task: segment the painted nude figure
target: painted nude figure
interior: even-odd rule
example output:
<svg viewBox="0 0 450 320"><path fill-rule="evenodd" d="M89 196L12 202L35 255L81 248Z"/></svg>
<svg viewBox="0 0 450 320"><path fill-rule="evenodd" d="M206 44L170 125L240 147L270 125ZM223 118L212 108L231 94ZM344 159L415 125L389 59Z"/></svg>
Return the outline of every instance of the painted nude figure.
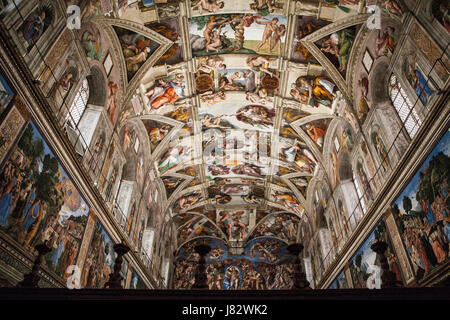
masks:
<svg viewBox="0 0 450 320"><path fill-rule="evenodd" d="M254 103L262 104L266 104L267 102L271 102L271 100L268 96L267 90L263 88L259 88L254 92L247 92L246 99Z"/></svg>
<svg viewBox="0 0 450 320"><path fill-rule="evenodd" d="M200 71L206 73L214 72L215 69L226 69L226 65L223 63L223 59L221 57L217 56L208 56L199 60L198 71Z"/></svg>
<svg viewBox="0 0 450 320"><path fill-rule="evenodd" d="M207 11L210 13L215 13L220 9L224 7L224 3L223 1L217 2L217 0L199 0L193 7L192 5L192 10L194 10L198 8L201 15L203 12L203 10Z"/></svg>
<svg viewBox="0 0 450 320"><path fill-rule="evenodd" d="M286 26L283 24L282 24L274 30L271 37L270 52L277 46L278 46L278 55L281 55L281 38L285 35L286 31Z"/></svg>
<svg viewBox="0 0 450 320"><path fill-rule="evenodd" d="M207 127L208 128L225 128L221 126L220 125L221 120L224 115L223 115L216 117L212 117L208 114L204 116L204 117L201 121L203 126Z"/></svg>
<svg viewBox="0 0 450 320"><path fill-rule="evenodd" d="M274 5L273 0L254 0L254 1L251 5L250 3L250 8L254 10L260 10L265 8L266 7L271 12L275 11L274 10Z"/></svg>
<svg viewBox="0 0 450 320"><path fill-rule="evenodd" d="M208 91L200 95L200 99L204 102L208 103L209 104L214 104L219 102L223 100L225 100L226 96L224 91L219 91L215 93L212 92L212 91Z"/></svg>
<svg viewBox="0 0 450 320"><path fill-rule="evenodd" d="M274 18L270 21L263 19L266 21L260 21L256 20L255 22L258 24L264 25L266 26L262 36L262 39L256 50L257 51L259 51L261 47L268 43L269 47L269 49L272 44L272 33L279 29L277 24L279 20L277 19L279 18Z"/></svg>
<svg viewBox="0 0 450 320"><path fill-rule="evenodd" d="M211 37L213 29L218 26L222 25L229 22L229 20L227 19L222 20L218 21L218 19L216 20L215 16L210 16L209 18L209 22L207 23L204 32L203 30L203 35L206 40L206 48L208 47L211 41Z"/></svg>
<svg viewBox="0 0 450 320"><path fill-rule="evenodd" d="M268 66L270 62L271 61L267 58L263 56L254 56L252 57L248 57L246 61L247 64L252 70L257 71L261 71L267 73L272 77L276 76L273 73L268 70Z"/></svg>
<svg viewBox="0 0 450 320"><path fill-rule="evenodd" d="M217 52L222 48L221 31L221 30L223 26L222 24L217 31L215 30L210 33L210 43L206 45L206 52L213 51Z"/></svg>
<svg viewBox="0 0 450 320"><path fill-rule="evenodd" d="M231 15L232 20L231 20L230 24L231 28L235 31L234 37L235 36L236 41L233 47L233 49L238 50L242 49L244 45L244 26L249 26L249 22L240 15Z"/></svg>

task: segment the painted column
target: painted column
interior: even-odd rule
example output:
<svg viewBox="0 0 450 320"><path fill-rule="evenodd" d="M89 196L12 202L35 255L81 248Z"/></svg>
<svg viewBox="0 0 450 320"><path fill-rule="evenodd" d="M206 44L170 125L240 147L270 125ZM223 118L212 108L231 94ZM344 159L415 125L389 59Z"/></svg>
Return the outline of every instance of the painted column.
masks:
<svg viewBox="0 0 450 320"><path fill-rule="evenodd" d="M389 235L390 235L393 247L396 255L400 264L401 271L405 281L406 286L410 284L414 281L414 275L413 270L411 266L406 252L403 246L401 238L395 222L391 208L390 207L385 211L384 217Z"/></svg>

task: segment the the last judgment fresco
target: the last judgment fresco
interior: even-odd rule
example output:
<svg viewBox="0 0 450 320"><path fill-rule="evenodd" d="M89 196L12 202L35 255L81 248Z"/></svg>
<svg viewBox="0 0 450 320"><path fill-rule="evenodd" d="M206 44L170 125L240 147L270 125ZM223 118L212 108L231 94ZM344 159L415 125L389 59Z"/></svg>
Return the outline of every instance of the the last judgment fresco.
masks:
<svg viewBox="0 0 450 320"><path fill-rule="evenodd" d="M188 243L181 248L178 253L174 277L174 289L191 289L195 281L195 271L199 255L195 252L194 247L199 244L207 244L212 248L206 257L206 263L207 283L210 290L272 290L293 289L293 277L292 279L293 268L286 250L287 244L279 239L265 237L255 239L249 242L242 254L234 254L230 253L227 247L222 241L215 239L209 239L195 240Z"/></svg>

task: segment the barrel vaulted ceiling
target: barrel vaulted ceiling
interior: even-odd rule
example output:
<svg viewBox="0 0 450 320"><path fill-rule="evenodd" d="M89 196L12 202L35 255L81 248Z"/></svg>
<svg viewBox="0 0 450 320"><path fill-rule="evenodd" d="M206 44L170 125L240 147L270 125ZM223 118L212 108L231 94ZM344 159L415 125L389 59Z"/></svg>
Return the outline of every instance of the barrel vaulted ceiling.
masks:
<svg viewBox="0 0 450 320"><path fill-rule="evenodd" d="M110 51L114 67L108 79L117 89L114 93L121 110L111 116L120 133L120 141L128 161L134 161L134 177L150 201L155 200L172 219L177 229L178 247L197 236L218 238L237 247L256 237L276 237L287 243L309 237L317 225L316 209L329 195L337 179L337 161L330 151L336 143L345 148L351 148L352 140L360 129L360 115L355 107L361 63L366 41L371 33L366 24L368 13L363 1L356 0L334 1L247 0L119 1L108 10L93 2L83 13L83 24L80 36L86 52L91 51L90 60L95 60L95 50ZM391 24L399 24L401 18L383 9L382 13Z"/></svg>

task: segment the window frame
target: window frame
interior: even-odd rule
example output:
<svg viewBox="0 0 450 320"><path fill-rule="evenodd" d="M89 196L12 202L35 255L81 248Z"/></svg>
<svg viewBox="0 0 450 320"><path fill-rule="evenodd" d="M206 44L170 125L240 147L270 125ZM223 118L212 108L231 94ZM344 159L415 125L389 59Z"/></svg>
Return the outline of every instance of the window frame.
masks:
<svg viewBox="0 0 450 320"><path fill-rule="evenodd" d="M68 113L64 121L74 128L77 128L86 109L88 103L90 91L88 80L85 78L82 82L68 111Z"/></svg>
<svg viewBox="0 0 450 320"><path fill-rule="evenodd" d="M415 106L411 101L408 96L405 90L402 86L397 77L393 72L389 78L388 87L388 94L391 102L395 110L410 138L412 139L418 131L422 124L422 121L419 116Z"/></svg>
<svg viewBox="0 0 450 320"><path fill-rule="evenodd" d="M353 178L353 183L355 187L357 195L358 195L359 202L361 206L362 210L364 214L367 212L367 207L366 202L364 198L364 193L361 191L364 189L361 189L360 182L357 177L354 170L352 170Z"/></svg>

